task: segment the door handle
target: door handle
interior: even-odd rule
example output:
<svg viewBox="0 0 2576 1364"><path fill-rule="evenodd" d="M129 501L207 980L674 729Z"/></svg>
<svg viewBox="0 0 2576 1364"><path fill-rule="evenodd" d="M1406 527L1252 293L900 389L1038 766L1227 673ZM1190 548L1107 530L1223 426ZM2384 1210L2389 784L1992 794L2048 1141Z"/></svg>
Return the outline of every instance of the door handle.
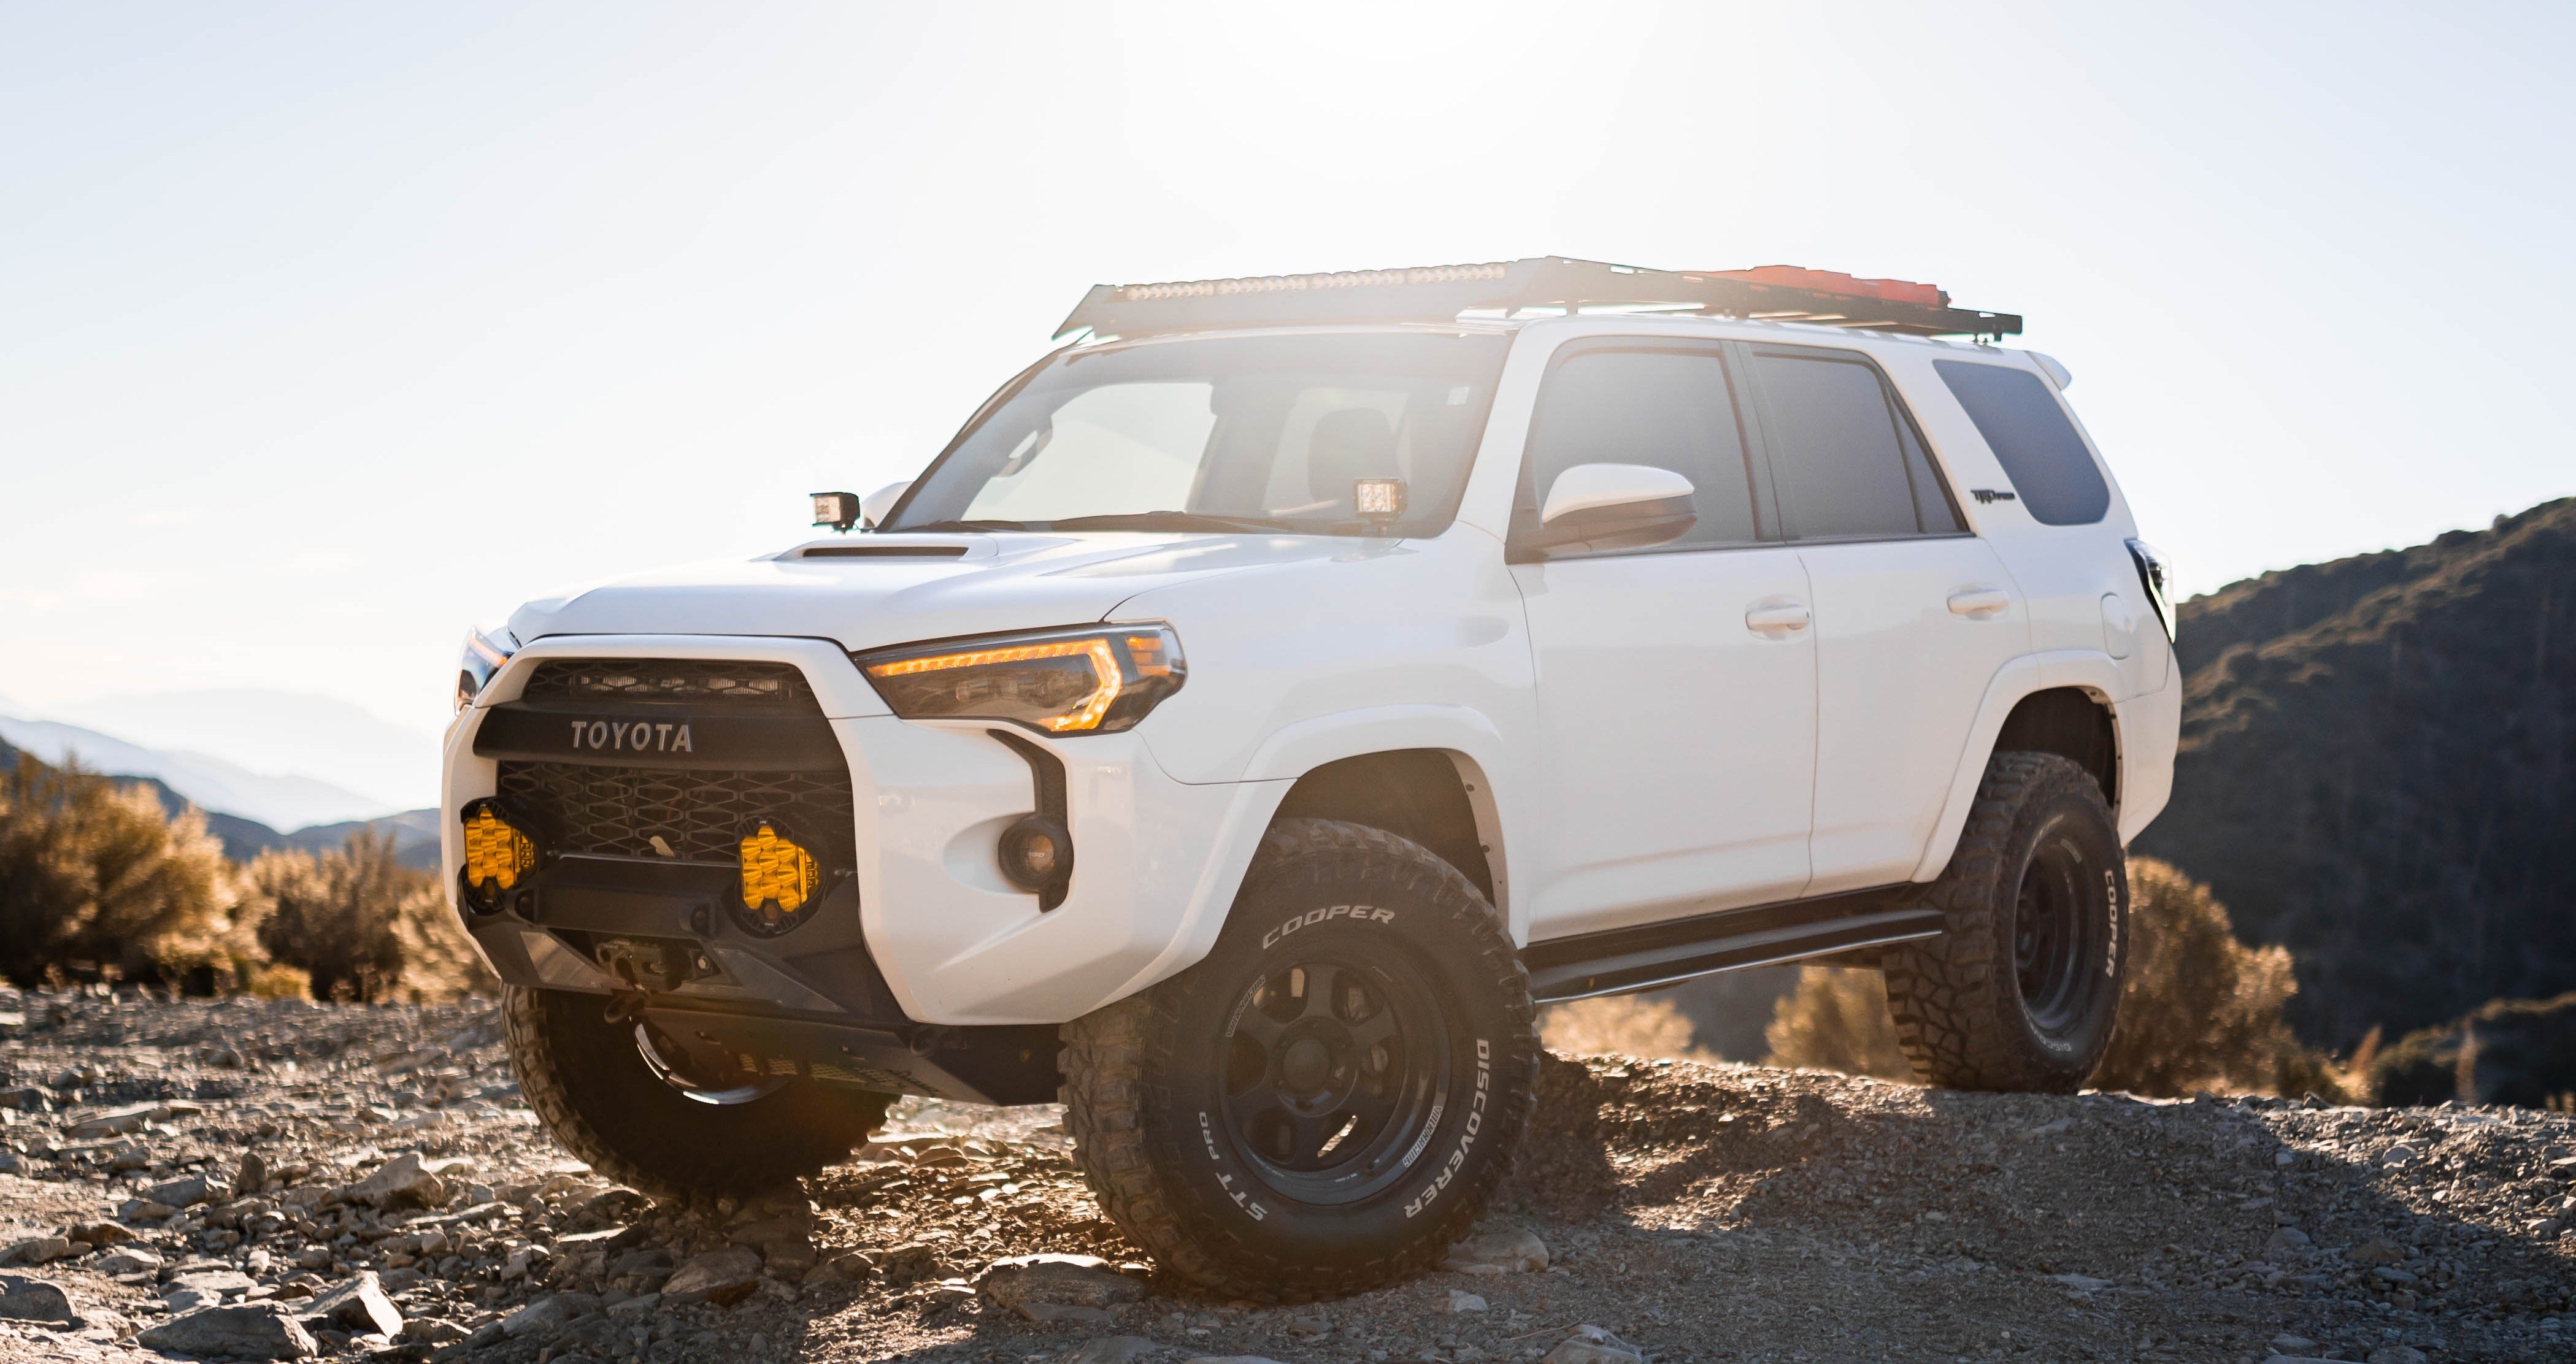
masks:
<svg viewBox="0 0 2576 1364"><path fill-rule="evenodd" d="M1959 589L1950 594L1947 600L1948 609L1954 614L1970 618L1989 618L2003 613L2011 604L2010 595L1999 589L1978 585Z"/></svg>
<svg viewBox="0 0 2576 1364"><path fill-rule="evenodd" d="M1791 602L1756 606L1746 612L1745 621L1747 628L1755 632L1775 636L1803 630L1809 625L1811 618L1810 610L1803 604Z"/></svg>

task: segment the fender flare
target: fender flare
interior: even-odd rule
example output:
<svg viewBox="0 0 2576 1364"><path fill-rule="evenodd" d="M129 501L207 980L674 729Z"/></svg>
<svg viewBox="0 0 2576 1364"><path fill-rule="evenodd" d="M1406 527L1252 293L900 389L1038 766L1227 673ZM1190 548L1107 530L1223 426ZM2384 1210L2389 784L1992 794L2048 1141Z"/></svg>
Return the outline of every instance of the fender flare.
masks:
<svg viewBox="0 0 2576 1364"><path fill-rule="evenodd" d="M1931 838L1910 879L1917 883L1933 881L1944 871L1961 833L2000 731L2016 706L2028 696L2047 689L2074 688L2090 693L2112 712L2115 745L2121 755L2128 751L2121 710L2115 699L2124 692L2124 680L2118 664L2104 652L2067 650L2026 655L2012 660L1996 671L1982 700Z"/></svg>
<svg viewBox="0 0 2576 1364"><path fill-rule="evenodd" d="M1508 854L1514 836L1527 825L1518 804L1522 789L1499 726L1476 708L1455 704L1413 703L1374 707L1310 717L1281 728L1256 748L1224 817L1215 849L1203 863L1183 920L1165 951L1111 995L1122 999L1176 974L1204 958L1225 926L1238 891L1274 815L1299 778L1328 762L1383 752L1429 749L1450 753L1467 788L1506 923L1516 945L1527 941L1523 898L1509 893Z"/></svg>

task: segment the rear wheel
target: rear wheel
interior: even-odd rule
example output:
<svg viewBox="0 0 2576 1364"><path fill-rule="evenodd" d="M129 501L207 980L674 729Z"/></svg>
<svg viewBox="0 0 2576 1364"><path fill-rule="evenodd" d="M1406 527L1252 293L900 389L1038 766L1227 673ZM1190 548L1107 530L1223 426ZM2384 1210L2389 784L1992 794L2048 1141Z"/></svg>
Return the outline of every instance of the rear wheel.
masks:
<svg viewBox="0 0 2576 1364"><path fill-rule="evenodd" d="M1350 1293L1425 1268L1471 1226L1518 1143L1533 1105L1538 1048L1525 973L1494 912L1461 874L1416 844L1372 828L1332 821L1284 819L1269 834L1217 947L1189 972L1066 1026L1065 1097L1079 1161L1109 1216L1167 1267L1218 1292L1269 1301Z"/></svg>
<svg viewBox="0 0 2576 1364"><path fill-rule="evenodd" d="M2056 754L2005 751L1992 759L1950 865L1924 892L1924 901L1944 912L1946 930L1940 939L1885 949L1882 960L1897 1038L1919 1074L1930 1083L1960 1089L2071 1092L2088 1078L2106 1050L2115 1024L2127 957L2128 905L2124 852L2101 788L2077 763Z"/></svg>
<svg viewBox="0 0 2576 1364"><path fill-rule="evenodd" d="M750 1085L700 1083L665 1059L639 1024L608 1022L602 996L504 987L503 1006L507 1043L525 1098L560 1144L600 1174L658 1196L757 1192L817 1171L843 1158L884 1120L889 1095L821 1086L803 1079L777 1079Z"/></svg>

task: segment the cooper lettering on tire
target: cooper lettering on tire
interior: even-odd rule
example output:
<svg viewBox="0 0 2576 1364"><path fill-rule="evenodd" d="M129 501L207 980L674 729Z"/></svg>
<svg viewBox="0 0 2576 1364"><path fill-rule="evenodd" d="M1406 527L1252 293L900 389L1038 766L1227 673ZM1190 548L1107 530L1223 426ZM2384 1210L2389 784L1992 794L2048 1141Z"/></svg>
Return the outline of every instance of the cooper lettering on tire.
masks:
<svg viewBox="0 0 2576 1364"><path fill-rule="evenodd" d="M1268 834L1218 944L1202 962L1159 986L1065 1026L1065 1097L1077 1158L1110 1217L1165 1265L1217 1292L1271 1301L1354 1292L1427 1267L1473 1223L1526 1128L1533 1103L1538 1049L1526 975L1495 912L1460 873L1415 843L1375 829L1331 820L1281 820Z"/></svg>

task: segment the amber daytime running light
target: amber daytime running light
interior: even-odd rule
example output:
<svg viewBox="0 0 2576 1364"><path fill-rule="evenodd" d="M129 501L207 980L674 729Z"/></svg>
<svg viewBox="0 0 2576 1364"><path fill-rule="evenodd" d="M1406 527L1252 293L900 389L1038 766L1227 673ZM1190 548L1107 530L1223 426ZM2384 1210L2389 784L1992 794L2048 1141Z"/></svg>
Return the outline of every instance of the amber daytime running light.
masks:
<svg viewBox="0 0 2576 1364"><path fill-rule="evenodd" d="M1177 638L1167 625L1152 624L961 642L938 647L857 656L864 671L895 714L910 719L986 719L1019 723L1048 733L1096 733L1128 730L1183 684L1186 669Z"/></svg>

